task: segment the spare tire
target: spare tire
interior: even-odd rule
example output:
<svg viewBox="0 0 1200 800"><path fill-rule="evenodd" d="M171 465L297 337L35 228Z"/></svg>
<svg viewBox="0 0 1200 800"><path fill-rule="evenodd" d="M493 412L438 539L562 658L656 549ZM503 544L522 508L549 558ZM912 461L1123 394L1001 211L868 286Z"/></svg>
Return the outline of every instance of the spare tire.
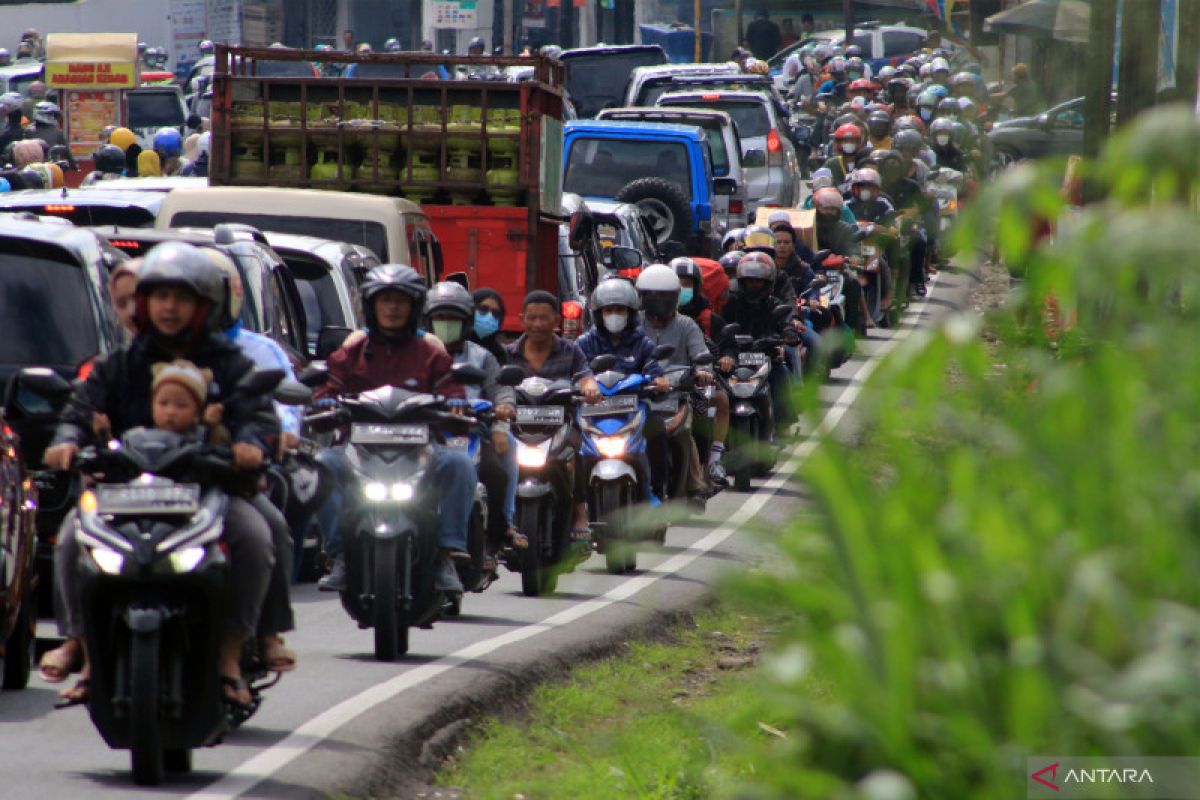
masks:
<svg viewBox="0 0 1200 800"><path fill-rule="evenodd" d="M646 177L629 182L618 191L614 198L617 202L630 203L639 207L660 245L671 240L686 242L692 237L692 213L686 194L678 183L660 178Z"/></svg>

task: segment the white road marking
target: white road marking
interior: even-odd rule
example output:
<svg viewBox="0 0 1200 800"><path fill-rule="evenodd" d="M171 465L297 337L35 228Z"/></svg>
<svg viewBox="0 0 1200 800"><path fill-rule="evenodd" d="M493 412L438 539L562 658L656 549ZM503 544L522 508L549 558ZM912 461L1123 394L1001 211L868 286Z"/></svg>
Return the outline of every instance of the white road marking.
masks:
<svg viewBox="0 0 1200 800"><path fill-rule="evenodd" d="M835 400L812 435L793 449L788 460L718 528L654 568L628 579L599 597L578 603L547 618L478 642L368 688L332 707L300 726L283 740L245 761L205 788L189 796L186 800L234 800L330 737L339 729L376 706L467 662L482 658L502 648L564 626L630 597L666 576L679 572L703 555L717 547L753 518L777 490L784 487L792 475L816 448L819 438L833 430L843 417L883 357L916 328L907 323L923 315L928 297L906 312L905 326L882 344L862 366ZM930 289L938 282L935 274L929 282Z"/></svg>

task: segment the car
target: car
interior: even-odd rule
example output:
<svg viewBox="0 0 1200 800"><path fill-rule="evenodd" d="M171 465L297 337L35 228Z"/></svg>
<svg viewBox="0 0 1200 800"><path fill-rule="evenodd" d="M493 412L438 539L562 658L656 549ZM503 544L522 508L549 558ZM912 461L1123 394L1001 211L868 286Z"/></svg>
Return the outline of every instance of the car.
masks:
<svg viewBox="0 0 1200 800"><path fill-rule="evenodd" d="M137 137L137 143L144 149L153 149L154 136L161 128L173 128L181 131L185 125L188 113L180 87L174 86L153 85L135 88L125 93L125 101L127 110L126 125Z"/></svg>
<svg viewBox="0 0 1200 800"><path fill-rule="evenodd" d="M149 227L153 225L165 197L165 192L110 188L112 184L128 182L124 180L113 180L75 189L29 190L0 195L0 216L22 212L57 217L81 226L116 225L127 227Z"/></svg>
<svg viewBox="0 0 1200 800"><path fill-rule="evenodd" d="M25 59L0 68L0 93L9 92L18 92L28 97L28 88L30 83L44 80L44 64L38 61Z"/></svg>
<svg viewBox="0 0 1200 800"><path fill-rule="evenodd" d="M559 57L565 68L565 87L580 119L590 118L603 108L618 107L623 104L630 75L636 67L663 65L669 61L666 52L658 45L601 46L565 50Z"/></svg>
<svg viewBox="0 0 1200 800"><path fill-rule="evenodd" d="M1082 153L1084 125L1084 98L1079 97L1055 106L1033 117L1022 117L996 122L987 134L993 148L993 162L999 167L1004 167L1023 159L1033 159L1051 156L1066 156Z"/></svg>
<svg viewBox="0 0 1200 800"><path fill-rule="evenodd" d="M657 97L667 90L673 79L678 76L694 77L698 76L740 74L740 68L736 62L731 61L717 64L672 64L638 67L631 72L624 105L628 107L640 107L653 106Z"/></svg>
<svg viewBox="0 0 1200 800"><path fill-rule="evenodd" d="M595 229L595 237L600 247L600 262L606 269L615 269L613 264L615 248L625 248L638 254L636 267L625 266L628 260L622 260L622 266L616 270L629 277L636 277L642 267L661 262L663 258L652 229L639 207L633 204L592 200L587 204L592 213L592 218Z"/></svg>
<svg viewBox="0 0 1200 800"><path fill-rule="evenodd" d="M898 65L914 53L924 48L929 35L929 30L902 24L860 23L855 29L852 43L862 48L864 59L874 72L888 65ZM841 45L846 41L844 31L837 29L817 32L813 35L782 49L768 59L769 74L773 77L780 73L788 57L798 49L810 43Z"/></svg>
<svg viewBox="0 0 1200 800"><path fill-rule="evenodd" d="M731 195L714 195L714 232L721 237L729 229L743 226L746 219L749 187L741 160L742 147L740 137L731 117L727 112L709 108L665 107L634 107L619 109L608 109L601 111L597 118L630 121L660 122L699 126L704 129L708 137L714 177L732 179L737 186Z"/></svg>
<svg viewBox="0 0 1200 800"><path fill-rule="evenodd" d="M761 91L671 91L658 99L659 107L692 107L717 109L728 113L733 119L741 141L741 162L747 183L747 214L751 215L761 206L795 207L801 199L801 169L795 147L787 128L787 117L781 115L771 95Z"/></svg>
<svg viewBox="0 0 1200 800"><path fill-rule="evenodd" d="M6 521L0 528L0 654L0 685L5 690L23 689L27 686L31 672L36 640L37 596L34 590L34 577L36 573L36 517L37 491L25 467L20 439L10 427L6 425L0 428L0 516ZM19 382L13 381L13 397L6 398L5 405L15 400Z"/></svg>
<svg viewBox="0 0 1200 800"><path fill-rule="evenodd" d="M558 226L558 291L562 321L561 333L568 338L575 338L582 334L590 324L589 296L599 281L602 265L602 249L596 235L590 205L578 194L563 192L561 204L561 215L565 221Z"/></svg>
<svg viewBox="0 0 1200 800"><path fill-rule="evenodd" d="M563 190L579 194L585 198L635 203L648 219L660 246L671 240L682 243L691 252L707 254L713 245L713 192L732 194L736 187L730 178L713 178L711 156L705 131L694 125L604 120L573 121L564 127Z"/></svg>

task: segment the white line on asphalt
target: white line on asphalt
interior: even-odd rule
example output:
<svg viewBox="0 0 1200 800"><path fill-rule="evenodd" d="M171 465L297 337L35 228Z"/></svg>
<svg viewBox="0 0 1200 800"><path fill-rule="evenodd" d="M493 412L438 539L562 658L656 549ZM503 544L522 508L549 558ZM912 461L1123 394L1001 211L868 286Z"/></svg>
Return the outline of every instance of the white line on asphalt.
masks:
<svg viewBox="0 0 1200 800"><path fill-rule="evenodd" d="M332 707L302 725L277 744L250 758L205 788L189 796L186 800L233 800L330 737L339 729L376 706L467 662L482 658L502 648L571 623L630 597L664 577L678 572L725 541L756 515L776 491L784 487L790 477L816 448L819 437L831 432L841 420L882 358L915 329L909 322L923 315L928 297L906 312L906 326L884 342L860 368L835 400L812 436L794 447L787 462L734 512L723 525L652 569L628 579L599 597L576 604L545 619L475 643L368 688ZM937 281L936 274L929 282L931 290Z"/></svg>

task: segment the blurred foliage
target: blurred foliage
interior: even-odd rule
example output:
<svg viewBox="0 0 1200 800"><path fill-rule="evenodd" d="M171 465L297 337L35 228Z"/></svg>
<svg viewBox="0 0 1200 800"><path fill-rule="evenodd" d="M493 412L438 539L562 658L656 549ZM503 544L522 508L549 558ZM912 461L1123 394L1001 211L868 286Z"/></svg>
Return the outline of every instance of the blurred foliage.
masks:
<svg viewBox="0 0 1200 800"><path fill-rule="evenodd" d="M1027 755L1180 755L1196 753L1200 744L1200 331L1195 298L1200 265L1200 219L1194 210L1200 175L1200 124L1185 108L1156 110L1112 140L1101 160L1086 167L1106 199L1074 210L1060 200L1061 174L1026 164L1005 174L969 208L956 234L959 253L993 245L1019 280L1007 304L983 319L996 341L985 343L973 318L953 318L938 329L916 332L881 364L858 404L862 446L824 441L802 469L816 508L776 540L787 557L773 575L748 576L736 585L740 594L793 614L762 688L786 737L750 745L754 775L727 793L734 797L1007 798L1025 795ZM1039 222L1057 221L1054 236L1037 240ZM820 697L804 689L816 675L829 689Z"/></svg>

